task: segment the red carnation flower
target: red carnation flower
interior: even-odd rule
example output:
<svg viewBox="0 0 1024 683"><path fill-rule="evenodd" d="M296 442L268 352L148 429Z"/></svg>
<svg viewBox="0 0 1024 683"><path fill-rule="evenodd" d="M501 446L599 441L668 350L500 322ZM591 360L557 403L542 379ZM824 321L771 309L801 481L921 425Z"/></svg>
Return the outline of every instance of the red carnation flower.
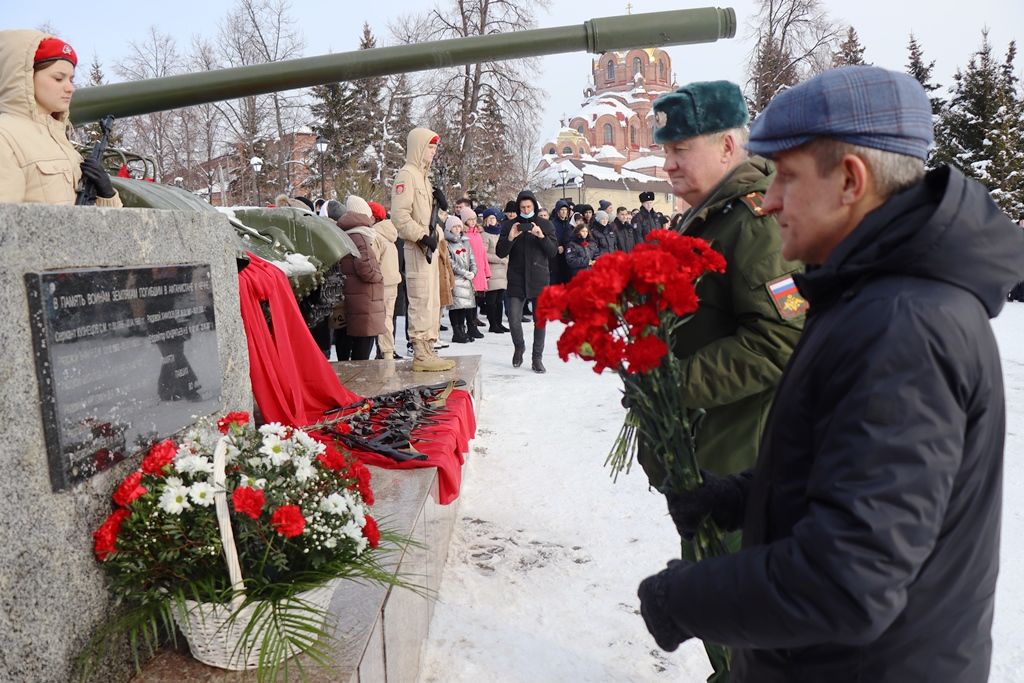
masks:
<svg viewBox="0 0 1024 683"><path fill-rule="evenodd" d="M661 339L653 334L637 339L627 346L625 350L625 357L629 365L628 372L632 374L648 372L658 367L668 351L667 344Z"/></svg>
<svg viewBox="0 0 1024 683"><path fill-rule="evenodd" d="M335 449L328 445L323 453L317 456L316 460L326 469L337 472L342 470L346 467L347 463L343 455Z"/></svg>
<svg viewBox="0 0 1024 683"><path fill-rule="evenodd" d="M116 552L116 543L120 530L122 524L131 514L127 509L118 509L113 512L93 534L94 540L94 551L96 556L99 561L104 561L110 553Z"/></svg>
<svg viewBox="0 0 1024 683"><path fill-rule="evenodd" d="M305 527L306 521L298 505L286 505L278 508L271 514L271 524L279 534L286 538L291 538L302 534Z"/></svg>
<svg viewBox="0 0 1024 683"><path fill-rule="evenodd" d="M232 500L233 506L236 512L247 515L253 519L257 519L261 516L262 509L265 503L264 491L250 487L242 486L235 489L232 494Z"/></svg>
<svg viewBox="0 0 1024 683"><path fill-rule="evenodd" d="M121 507L126 507L130 503L148 492L146 488L141 485L142 471L138 470L128 475L115 491L112 497L114 502Z"/></svg>
<svg viewBox="0 0 1024 683"><path fill-rule="evenodd" d="M234 412L230 412L226 415L217 421L217 427L222 434L227 434L232 424L236 424L240 426L247 424L250 419L249 413L244 411L238 411Z"/></svg>
<svg viewBox="0 0 1024 683"><path fill-rule="evenodd" d="M145 473L154 476L161 477L165 475L164 468L173 461L177 452L177 447L172 440L167 439L152 446L149 450L147 455L143 460L141 464L141 470Z"/></svg>
<svg viewBox="0 0 1024 683"><path fill-rule="evenodd" d="M363 535L367 538L370 548L376 548L379 546L380 538L380 532L377 524L374 518L369 515L365 515L365 524L363 528Z"/></svg>
<svg viewBox="0 0 1024 683"><path fill-rule="evenodd" d="M370 484L372 475L368 468L362 463L354 459L349 466L349 476L353 477L357 480L354 486L357 489L366 505L372 506L374 503L374 495Z"/></svg>

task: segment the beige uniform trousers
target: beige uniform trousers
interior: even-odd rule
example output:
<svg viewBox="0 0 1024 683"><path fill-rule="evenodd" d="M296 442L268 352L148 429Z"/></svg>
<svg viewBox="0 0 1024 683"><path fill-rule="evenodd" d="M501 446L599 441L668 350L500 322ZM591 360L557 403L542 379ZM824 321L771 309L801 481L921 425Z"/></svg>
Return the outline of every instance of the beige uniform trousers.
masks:
<svg viewBox="0 0 1024 683"><path fill-rule="evenodd" d="M385 325L386 331L377 337L378 348L385 360L390 360L395 350L394 323L394 311L398 293L398 285L384 285L384 292L385 318Z"/></svg>
<svg viewBox="0 0 1024 683"><path fill-rule="evenodd" d="M406 284L408 296L409 341L426 341L432 344L439 338L440 313L439 278L439 258L437 254L433 255L431 263L427 263L424 253L420 245L406 241L405 246Z"/></svg>

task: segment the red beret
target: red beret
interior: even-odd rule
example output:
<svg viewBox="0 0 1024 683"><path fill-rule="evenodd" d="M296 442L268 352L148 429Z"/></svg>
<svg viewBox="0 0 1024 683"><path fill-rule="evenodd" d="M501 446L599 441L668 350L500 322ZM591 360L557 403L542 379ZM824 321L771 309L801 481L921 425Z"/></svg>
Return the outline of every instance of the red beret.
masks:
<svg viewBox="0 0 1024 683"><path fill-rule="evenodd" d="M40 43L34 57L34 63L63 59L69 61L72 65L77 67L77 55L71 46L60 39L51 37L43 40Z"/></svg>
<svg viewBox="0 0 1024 683"><path fill-rule="evenodd" d="M386 210L384 206L376 202L370 201L369 205L371 212L373 218L378 221L384 220L386 218L387 214Z"/></svg>
<svg viewBox="0 0 1024 683"><path fill-rule="evenodd" d="M433 145L439 144L440 140L440 139L439 135L434 135L431 139L428 144L435 144Z"/></svg>

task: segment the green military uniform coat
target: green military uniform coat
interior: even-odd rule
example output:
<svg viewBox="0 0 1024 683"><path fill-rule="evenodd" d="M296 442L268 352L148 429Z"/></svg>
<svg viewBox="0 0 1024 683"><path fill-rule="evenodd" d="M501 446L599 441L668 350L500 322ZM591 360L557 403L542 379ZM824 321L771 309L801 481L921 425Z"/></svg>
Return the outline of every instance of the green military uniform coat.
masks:
<svg viewBox="0 0 1024 683"><path fill-rule="evenodd" d="M738 473L755 465L759 440L777 383L801 333L806 304L793 289L786 299L771 291L774 283L778 292L787 289L787 276L802 269L801 264L783 259L780 253L781 243L776 219L761 212L760 205L775 169L769 160L752 156L731 172L710 194L705 202L689 211L684 222L684 234L709 241L728 261L725 274L707 274L696 286L701 305L693 318L682 327L673 342L673 352L687 363L686 377L681 387L686 405L706 410L706 415L697 433L697 457L702 468L719 475ZM655 487L660 487L665 474L641 452L638 459Z"/></svg>

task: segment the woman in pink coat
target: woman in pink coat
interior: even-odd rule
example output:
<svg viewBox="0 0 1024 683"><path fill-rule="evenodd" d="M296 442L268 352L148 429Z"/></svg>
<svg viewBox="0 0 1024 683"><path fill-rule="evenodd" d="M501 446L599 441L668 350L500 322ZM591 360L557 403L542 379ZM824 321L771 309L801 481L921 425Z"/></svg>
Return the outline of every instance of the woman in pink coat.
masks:
<svg viewBox="0 0 1024 683"><path fill-rule="evenodd" d="M482 307L484 298L488 289L487 281L491 274L491 270L487 260L487 250L483 240L480 227L478 226L476 213L470 207L464 207L459 211L459 216L463 223L466 237L468 238L475 261L478 265L477 273L473 280L473 286L476 293L477 307ZM474 313L469 320L469 324L481 327L486 324L477 317Z"/></svg>

